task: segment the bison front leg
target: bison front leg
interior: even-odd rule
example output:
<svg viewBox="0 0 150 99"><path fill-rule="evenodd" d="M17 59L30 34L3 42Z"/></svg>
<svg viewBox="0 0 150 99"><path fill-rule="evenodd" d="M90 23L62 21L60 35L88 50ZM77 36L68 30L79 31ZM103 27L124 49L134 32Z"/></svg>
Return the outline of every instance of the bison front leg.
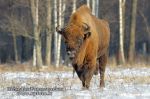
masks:
<svg viewBox="0 0 150 99"><path fill-rule="evenodd" d="M78 66L77 64L73 64L74 70L74 72L75 70L79 78L82 82L83 90L85 87L85 78L84 73L87 71L87 67L86 69L84 65L82 66ZM80 67L82 68L79 68Z"/></svg>
<svg viewBox="0 0 150 99"><path fill-rule="evenodd" d="M87 66L87 68L83 75L84 75L85 81L85 88L89 89L91 79L92 79L94 72L96 68L96 62L94 62L95 64L92 63L91 65L91 63L87 64L86 68Z"/></svg>
<svg viewBox="0 0 150 99"><path fill-rule="evenodd" d="M105 71L107 60L107 55L106 54L102 56L99 58L99 65L100 79L100 85L101 89L103 87L105 87L104 78Z"/></svg>
<svg viewBox="0 0 150 99"><path fill-rule="evenodd" d="M94 71L89 69L87 73L86 71L85 78L85 88L89 89L90 83L91 80L93 75Z"/></svg>
<svg viewBox="0 0 150 99"><path fill-rule="evenodd" d="M82 64L81 68L78 68L78 65L73 65L74 68L79 78L82 82L83 89L89 89L90 83L91 80L95 70L96 66L96 64L94 65L90 64L92 63L88 63L83 65Z"/></svg>
<svg viewBox="0 0 150 99"><path fill-rule="evenodd" d="M96 68L94 72L94 75L98 75L99 63L99 61L97 61L96 64Z"/></svg>

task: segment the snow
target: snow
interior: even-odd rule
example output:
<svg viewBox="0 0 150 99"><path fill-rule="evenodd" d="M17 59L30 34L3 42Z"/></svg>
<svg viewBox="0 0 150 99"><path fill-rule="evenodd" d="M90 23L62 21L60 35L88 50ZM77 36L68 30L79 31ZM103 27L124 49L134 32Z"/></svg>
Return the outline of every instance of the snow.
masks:
<svg viewBox="0 0 150 99"><path fill-rule="evenodd" d="M90 90L83 90L82 87L81 82L78 78L76 74L74 78L73 79L72 71L67 72L63 71L58 71L47 73L49 72L10 72L0 73L0 99L100 99L150 99L150 68L142 67L144 68L131 68L133 69L125 68L127 69L120 68L112 69L108 68L106 69L105 84L105 88L100 90L99 85L99 75L93 76L90 86ZM51 90L51 95L17 95L17 91L8 91L7 89L8 87L23 88L28 88L32 87L37 88L50 88ZM60 88L58 89L53 90L55 89L54 88ZM26 92L30 92L32 91L28 91ZM47 89L46 92L48 92Z"/></svg>

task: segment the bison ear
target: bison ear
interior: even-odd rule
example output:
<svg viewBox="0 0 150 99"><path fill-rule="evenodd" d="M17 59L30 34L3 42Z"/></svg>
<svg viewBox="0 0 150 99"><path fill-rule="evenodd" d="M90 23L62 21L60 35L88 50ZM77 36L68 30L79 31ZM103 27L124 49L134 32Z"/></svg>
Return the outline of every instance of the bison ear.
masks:
<svg viewBox="0 0 150 99"><path fill-rule="evenodd" d="M90 37L91 35L90 28L88 24L84 23L83 25L84 31L84 39L86 39Z"/></svg>
<svg viewBox="0 0 150 99"><path fill-rule="evenodd" d="M91 36L91 32L89 31L90 32L86 32L84 35L84 40L90 37Z"/></svg>
<svg viewBox="0 0 150 99"><path fill-rule="evenodd" d="M57 33L62 34L63 33L63 29L61 29L58 25L56 28L56 32L59 32Z"/></svg>

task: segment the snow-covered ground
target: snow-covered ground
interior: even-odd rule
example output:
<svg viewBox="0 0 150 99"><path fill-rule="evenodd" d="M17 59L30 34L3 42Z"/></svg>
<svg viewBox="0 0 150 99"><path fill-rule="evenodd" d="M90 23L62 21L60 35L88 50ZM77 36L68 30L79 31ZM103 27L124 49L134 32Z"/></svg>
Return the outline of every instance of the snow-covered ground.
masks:
<svg viewBox="0 0 150 99"><path fill-rule="evenodd" d="M73 79L72 71L68 72L63 71L53 72L47 73L49 72L18 72L12 73L10 72L0 73L0 99L150 99L150 68L141 68L123 69L119 68L115 69L106 68L105 84L105 88L103 89L99 89L99 75L93 76L89 90L82 90L82 86L80 81L77 76L76 74L74 78ZM39 94L43 93L43 94L47 93L47 95L36 95L34 94ZM25 94L26 92L26 95L22 95ZM15 88L13 89L10 88ZM19 90L20 87L20 92Z"/></svg>

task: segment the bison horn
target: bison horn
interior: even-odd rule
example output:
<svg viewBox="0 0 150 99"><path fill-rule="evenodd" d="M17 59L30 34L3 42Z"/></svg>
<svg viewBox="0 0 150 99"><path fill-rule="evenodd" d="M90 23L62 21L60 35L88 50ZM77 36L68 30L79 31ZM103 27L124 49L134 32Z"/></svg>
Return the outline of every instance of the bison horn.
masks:
<svg viewBox="0 0 150 99"><path fill-rule="evenodd" d="M59 24L56 28L56 32L59 32L57 33L62 34L63 31L62 30L64 29L60 28Z"/></svg>
<svg viewBox="0 0 150 99"><path fill-rule="evenodd" d="M88 24L86 23L85 22L83 28L84 26L84 39L86 39L90 37L91 35L90 28Z"/></svg>
<svg viewBox="0 0 150 99"><path fill-rule="evenodd" d="M86 23L82 23L85 25L83 26L85 31L89 31L90 28L88 24Z"/></svg>

